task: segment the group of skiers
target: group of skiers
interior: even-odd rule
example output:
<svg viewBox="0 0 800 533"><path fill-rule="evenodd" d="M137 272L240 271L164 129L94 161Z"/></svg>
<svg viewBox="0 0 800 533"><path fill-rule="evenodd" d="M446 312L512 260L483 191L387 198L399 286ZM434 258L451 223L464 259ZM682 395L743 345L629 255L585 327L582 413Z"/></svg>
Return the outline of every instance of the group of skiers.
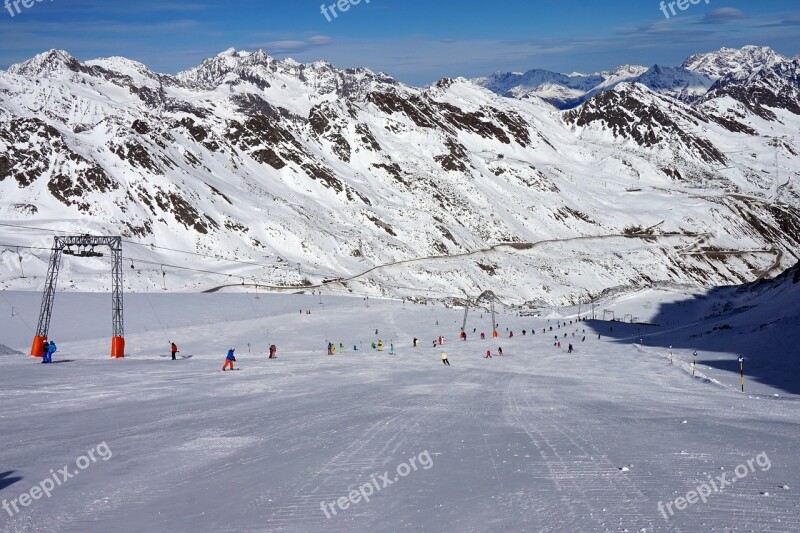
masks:
<svg viewBox="0 0 800 533"><path fill-rule="evenodd" d="M43 343L43 363L52 363L52 356L57 350L56 344L52 341L45 341ZM228 351L222 370L234 370L235 354L235 348L231 347ZM176 360L176 355L179 351L176 343L170 341L171 360ZM268 350L270 359L277 359L277 348L275 344L271 344ZM327 355L334 355L337 347L334 343L327 341ZM373 350L383 351L385 345L381 339L371 345ZM440 335L433 342L433 348L441 346L445 343L445 337ZM444 365L450 366L449 358L443 350L440 356ZM413 347L419 347L419 339L414 337L412 343ZM390 343L389 354L395 354L394 344ZM459 337L466 342L466 332L462 330ZM487 350L484 358L492 358L492 350ZM556 346L560 348L561 344L556 334L554 338ZM497 355L503 356L503 348L498 346ZM567 353L573 353L573 347L570 342ZM509 338L513 338L513 331L507 331ZM343 343L339 343L340 352L344 351ZM480 338L485 340L485 335L482 331ZM353 350L358 352L358 347L354 345ZM498 336L495 328L493 338ZM522 330L524 336L527 330ZM556 327L560 329L561 323ZM581 342L585 341L584 335ZM550 330L554 330L551 325Z"/></svg>
<svg viewBox="0 0 800 533"><path fill-rule="evenodd" d="M385 344L380 338L377 342L373 341L370 346L373 351L383 352L385 348ZM337 346L336 344L326 340L327 346L327 355L331 356L336 354ZM395 345L390 341L388 353L391 355L395 354ZM344 345L340 342L338 346L339 353L344 353ZM358 345L354 344L352 349L354 352L359 350ZM415 347L418 340L415 337ZM363 349L363 342L362 347Z"/></svg>
<svg viewBox="0 0 800 533"><path fill-rule="evenodd" d="M493 358L491 350L487 350L485 355L484 358ZM497 355L499 356L503 356L504 355L502 347L498 347Z"/></svg>

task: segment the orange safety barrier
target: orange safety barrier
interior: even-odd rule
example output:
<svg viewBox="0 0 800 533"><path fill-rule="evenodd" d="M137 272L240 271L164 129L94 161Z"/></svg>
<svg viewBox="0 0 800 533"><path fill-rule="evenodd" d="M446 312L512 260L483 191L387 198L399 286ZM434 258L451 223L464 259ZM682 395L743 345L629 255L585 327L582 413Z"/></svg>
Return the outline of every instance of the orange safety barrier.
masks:
<svg viewBox="0 0 800 533"><path fill-rule="evenodd" d="M36 336L33 341L31 349L31 354L30 352L31 357L37 357L41 358L44 354L44 344L47 339L48 338L44 337Z"/></svg>
<svg viewBox="0 0 800 533"><path fill-rule="evenodd" d="M124 358L125 339L121 337L112 337L111 354L111 358Z"/></svg>

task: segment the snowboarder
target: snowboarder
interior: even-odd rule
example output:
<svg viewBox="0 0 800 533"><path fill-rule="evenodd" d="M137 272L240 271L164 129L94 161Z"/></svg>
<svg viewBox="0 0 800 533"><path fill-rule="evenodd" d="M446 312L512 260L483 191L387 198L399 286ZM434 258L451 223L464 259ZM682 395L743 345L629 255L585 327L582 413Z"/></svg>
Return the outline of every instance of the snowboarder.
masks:
<svg viewBox="0 0 800 533"><path fill-rule="evenodd" d="M277 349L275 344L271 344L269 348L269 358L272 359L277 358Z"/></svg>
<svg viewBox="0 0 800 533"><path fill-rule="evenodd" d="M568 353L570 353L570 355L573 351L573 347L571 343L568 346Z"/></svg>
<svg viewBox="0 0 800 533"><path fill-rule="evenodd" d="M177 345L173 342L171 342L171 356L172 360L176 360L176 353L180 352L179 351Z"/></svg>
<svg viewBox="0 0 800 533"><path fill-rule="evenodd" d="M447 366L451 366L450 365L447 354L443 351L441 353L442 362Z"/></svg>
<svg viewBox="0 0 800 533"><path fill-rule="evenodd" d="M377 350L379 351L383 351L383 344L382 340L379 340L377 344Z"/></svg>
<svg viewBox="0 0 800 533"><path fill-rule="evenodd" d="M504 355L503 352L502 347L498 347L498 354L499 356L503 356Z"/></svg>
<svg viewBox="0 0 800 533"><path fill-rule="evenodd" d="M236 360L234 354L236 348L230 348L227 354L225 362L222 368L222 372L229 368L234 371L234 366L233 364Z"/></svg>
<svg viewBox="0 0 800 533"><path fill-rule="evenodd" d="M413 347L418 347L418 340L415 336L413 339Z"/></svg>

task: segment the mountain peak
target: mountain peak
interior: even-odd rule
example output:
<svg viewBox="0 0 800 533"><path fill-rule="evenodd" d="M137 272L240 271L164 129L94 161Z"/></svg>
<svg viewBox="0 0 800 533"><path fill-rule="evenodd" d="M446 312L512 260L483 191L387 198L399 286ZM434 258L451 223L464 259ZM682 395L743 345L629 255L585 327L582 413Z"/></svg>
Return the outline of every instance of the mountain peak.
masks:
<svg viewBox="0 0 800 533"><path fill-rule="evenodd" d="M704 74L715 80L719 79L726 75L747 75L788 59L765 46L748 45L739 49L729 48L723 48L718 51L693 55L686 59L681 66L686 69Z"/></svg>
<svg viewBox="0 0 800 533"><path fill-rule="evenodd" d="M67 52L63 50L55 49L50 50L39 54L24 62L12 65L8 69L9 73L25 76L45 76L56 73L68 71L77 72L82 69L81 63Z"/></svg>

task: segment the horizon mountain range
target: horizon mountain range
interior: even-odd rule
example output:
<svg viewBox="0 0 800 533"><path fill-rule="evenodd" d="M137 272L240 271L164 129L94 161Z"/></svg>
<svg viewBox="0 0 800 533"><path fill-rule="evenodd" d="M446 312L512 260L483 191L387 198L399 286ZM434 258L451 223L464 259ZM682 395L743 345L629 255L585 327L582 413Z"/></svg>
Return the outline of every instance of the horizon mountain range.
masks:
<svg viewBox="0 0 800 533"><path fill-rule="evenodd" d="M607 73L566 75L537 70L473 80L448 78L419 89L365 68L338 69L323 61L308 64L230 49L174 76L152 72L141 63L118 57L81 62L63 51L49 51L0 72L0 220L69 231L113 232L141 245L152 244L204 255L195 257L132 244L131 261L140 265L125 279L129 291L160 288L164 270L181 290L204 290L241 283L297 289L325 284L326 290L367 294L462 298L490 290L509 301L530 305L570 303L599 293L662 284L701 286L735 284L773 275L797 262L800 231L800 190L797 186L800 120L800 62L759 46L691 56L679 67L621 67ZM23 278L14 247L41 241L41 235L5 232L0 263L6 265L0 288L36 288L47 266L47 249L27 255ZM68 288L91 290L104 288L104 262L99 259L73 264Z"/></svg>

